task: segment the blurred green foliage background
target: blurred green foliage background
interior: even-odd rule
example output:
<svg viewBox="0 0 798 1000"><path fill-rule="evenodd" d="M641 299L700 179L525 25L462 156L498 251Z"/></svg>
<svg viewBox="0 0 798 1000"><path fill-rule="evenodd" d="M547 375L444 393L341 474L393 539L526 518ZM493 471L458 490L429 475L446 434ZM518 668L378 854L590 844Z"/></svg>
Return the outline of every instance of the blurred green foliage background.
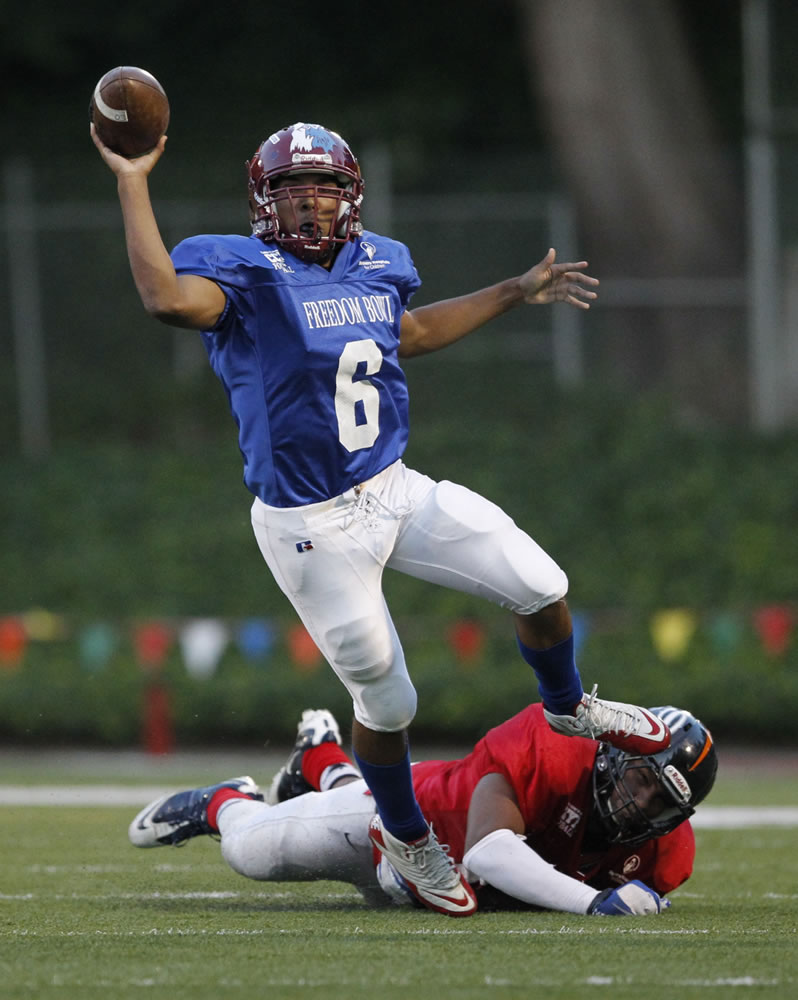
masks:
<svg viewBox="0 0 798 1000"><path fill-rule="evenodd" d="M522 30L525 2L478 3L405 5L399 13L358 0L337 11L316 2L296 7L261 2L200 9L181 0L118 10L87 0L78 11L47 1L30 13L0 1L2 163L25 163L34 181L52 443L45 459L22 457L14 345L8 309L0 310L0 456L0 617L42 607L68 621L68 635L28 646L22 664L0 665L0 741L25 743L78 742L125 745L141 739L142 700L155 682L169 687L179 743L289 740L300 708L321 701L346 718L347 696L329 669L297 669L280 637L270 657L255 665L230 646L212 678L191 678L173 648L156 677L142 669L124 641L100 670L86 669L77 644L82 627L106 619L124 633L135 620L263 616L286 628L296 619L267 572L252 537L233 425L220 388L201 357L183 346L192 335L166 330L144 317L128 275L112 179L87 139L87 106L95 81L115 64L144 65L165 84L172 106L169 149L152 181L168 244L207 226L246 231L243 162L271 129L298 119L322 121L341 131L364 158L388 153L396 205L393 234L409 243L424 281L418 302L460 293L525 269L543 255L551 237L544 216L510 215L430 224L406 210L452 194L477 198L517 192L544 199L572 196L552 149ZM791 636L778 654L765 647L754 623L757 610L771 605L798 619L798 429L763 434L749 426L744 308L717 309L701 329L701 308L691 310L691 331L666 343L649 311L596 307L581 323L586 372L579 384L566 388L552 377L549 315L508 316L479 342L407 364L413 424L407 462L432 476L460 482L499 502L563 566L570 578L570 603L586 624L578 658L584 679L610 698L686 704L729 739L795 742L795 734L777 722L798 712L798 644ZM470 739L536 696L531 675L519 659L505 612L390 574L385 585L421 698L415 732L427 738ZM739 3L672 2L712 114L718 140L739 165L744 135ZM652 644L651 616L667 608L688 608L699 625L681 655L665 661ZM458 621L478 622L486 641L473 661L457 656L447 632ZM773 86L780 95L798 94L794 61L782 44L774 49ZM578 218L572 255L591 242L591 271L602 277L602 232L585 232ZM0 301L8 303L16 246L7 238L0 247ZM795 14L792 4L776 0L776 33L787 39ZM781 225L797 229L798 209L787 189ZM716 345L696 364L690 342ZM781 169L787 173L796 151L785 141ZM672 309L669 322L677 328L684 314ZM627 365L632 342L641 357Z"/></svg>
<svg viewBox="0 0 798 1000"><path fill-rule="evenodd" d="M754 623L758 609L772 605L793 609L798 579L794 461L798 434L763 438L738 431L695 432L674 426L667 403L650 399L634 405L612 394L563 394L535 381L518 365L503 366L501 405L464 379L421 365L409 369L417 409L436 418L417 422L408 461L424 472L459 481L495 499L557 559L570 575L570 601L584 631L578 659L584 682L618 699L689 705L728 740L794 743L792 730L773 723L798 702L795 641L777 653L769 651ZM235 448L222 432L199 452L116 445L66 447L41 467L9 460L1 487L4 599L9 609L48 608L67 615L72 633L60 641L30 643L22 667L0 670L0 722L6 740L41 743L57 740L127 745L141 739L143 697L154 682L170 690L178 743L289 741L300 707L324 702L345 719L350 712L346 694L330 670L321 664L296 665L282 635L296 619L256 551ZM517 655L507 613L467 597L388 572L385 586L421 697L414 733L425 740L470 739L536 696L532 675ZM187 672L176 643L156 674L139 666L127 632L137 620L188 620L197 615L235 621L252 616L274 621L278 635L271 653L255 663L230 644L213 676L197 679ZM689 608L696 620L696 632L681 654L663 660L652 640L652 616L667 608ZM101 669L81 662L80 630L98 621L113 622L123 639ZM462 621L478 624L485 640L474 658L458 655L449 630ZM470 414L464 438L462 412L445 404L457 395Z"/></svg>

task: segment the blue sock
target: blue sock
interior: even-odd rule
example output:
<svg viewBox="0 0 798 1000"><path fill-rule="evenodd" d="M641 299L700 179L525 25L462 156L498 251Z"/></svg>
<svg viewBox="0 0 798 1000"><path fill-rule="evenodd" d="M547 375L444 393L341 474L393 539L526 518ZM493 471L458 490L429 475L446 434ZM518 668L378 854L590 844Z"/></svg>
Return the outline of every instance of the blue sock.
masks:
<svg viewBox="0 0 798 1000"><path fill-rule="evenodd" d="M377 765L364 761L355 752L353 755L360 771L373 796L380 817L387 831L399 839L407 842L424 836L428 831L428 825L418 805L413 788L409 753L409 749L402 760L395 764L387 765Z"/></svg>
<svg viewBox="0 0 798 1000"><path fill-rule="evenodd" d="M547 649L531 649L518 640L519 651L526 662L531 665L538 680L538 690L545 707L551 712L558 715L571 714L583 695L583 688L580 676L575 663L573 632L568 638Z"/></svg>

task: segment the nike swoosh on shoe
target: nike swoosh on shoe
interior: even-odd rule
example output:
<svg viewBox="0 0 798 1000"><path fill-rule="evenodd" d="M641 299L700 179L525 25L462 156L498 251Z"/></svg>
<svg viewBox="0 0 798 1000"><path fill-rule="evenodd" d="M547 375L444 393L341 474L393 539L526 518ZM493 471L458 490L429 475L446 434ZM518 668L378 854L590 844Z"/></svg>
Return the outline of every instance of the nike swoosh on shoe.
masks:
<svg viewBox="0 0 798 1000"><path fill-rule="evenodd" d="M431 890L420 889L417 885L413 884L412 889L418 897L437 910L451 916L468 916L477 909L476 899L461 885L461 893L457 896L453 896L436 893Z"/></svg>
<svg viewBox="0 0 798 1000"><path fill-rule="evenodd" d="M136 827L141 830L147 830L146 821L155 811L160 804L160 800L155 803L140 816Z"/></svg>
<svg viewBox="0 0 798 1000"><path fill-rule="evenodd" d="M444 896L435 894L431 894L431 898L440 900L440 901L453 904L456 906L466 909L470 909L473 905L473 901L469 895L464 891L461 897Z"/></svg>
<svg viewBox="0 0 798 1000"><path fill-rule="evenodd" d="M651 727L649 733L643 734L648 738L662 742L667 738L668 730L663 721L641 708L641 713L646 719Z"/></svg>

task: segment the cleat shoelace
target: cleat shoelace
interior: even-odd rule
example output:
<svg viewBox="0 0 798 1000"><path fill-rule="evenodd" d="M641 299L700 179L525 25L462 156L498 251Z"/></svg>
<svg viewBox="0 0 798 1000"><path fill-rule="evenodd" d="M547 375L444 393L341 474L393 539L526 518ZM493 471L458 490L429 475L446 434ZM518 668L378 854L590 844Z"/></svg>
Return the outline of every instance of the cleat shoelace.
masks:
<svg viewBox="0 0 798 1000"><path fill-rule="evenodd" d="M593 738L605 733L612 732L627 735L636 731L636 721L634 715L620 708L605 706L598 706L594 710L594 701L596 700L597 684L594 684L591 693L586 699L584 704L585 726ZM593 721L592 714L595 710L601 721Z"/></svg>
<svg viewBox="0 0 798 1000"><path fill-rule="evenodd" d="M448 845L439 844L431 830L427 842L419 846L406 845L405 852L407 859L427 877L435 881L447 879L452 888L459 883L459 876L448 852Z"/></svg>

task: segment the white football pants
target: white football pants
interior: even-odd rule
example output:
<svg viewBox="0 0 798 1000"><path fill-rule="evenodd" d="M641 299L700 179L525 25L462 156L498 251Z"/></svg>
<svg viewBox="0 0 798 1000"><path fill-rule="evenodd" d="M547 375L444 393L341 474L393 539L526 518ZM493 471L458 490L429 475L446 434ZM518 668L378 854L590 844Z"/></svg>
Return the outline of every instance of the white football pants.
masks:
<svg viewBox="0 0 798 1000"><path fill-rule="evenodd" d="M223 857L233 870L249 878L262 881L305 881L328 880L345 881L357 886L369 902L384 905L391 902L378 886L368 828L374 811L374 802L363 779L323 792L311 792L272 806L247 799L231 799L222 805L217 818Z"/></svg>
<svg viewBox="0 0 798 1000"><path fill-rule="evenodd" d="M278 585L289 598L308 631L353 698L355 719L375 731L396 731L407 727L416 712L416 694L409 677L401 645L383 596L382 579L384 567L486 599L521 614L531 614L565 596L568 578L555 562L496 505L464 487L445 481L437 482L396 462L367 482L331 500L294 508L273 508L256 499L252 507L252 522L258 545Z"/></svg>

